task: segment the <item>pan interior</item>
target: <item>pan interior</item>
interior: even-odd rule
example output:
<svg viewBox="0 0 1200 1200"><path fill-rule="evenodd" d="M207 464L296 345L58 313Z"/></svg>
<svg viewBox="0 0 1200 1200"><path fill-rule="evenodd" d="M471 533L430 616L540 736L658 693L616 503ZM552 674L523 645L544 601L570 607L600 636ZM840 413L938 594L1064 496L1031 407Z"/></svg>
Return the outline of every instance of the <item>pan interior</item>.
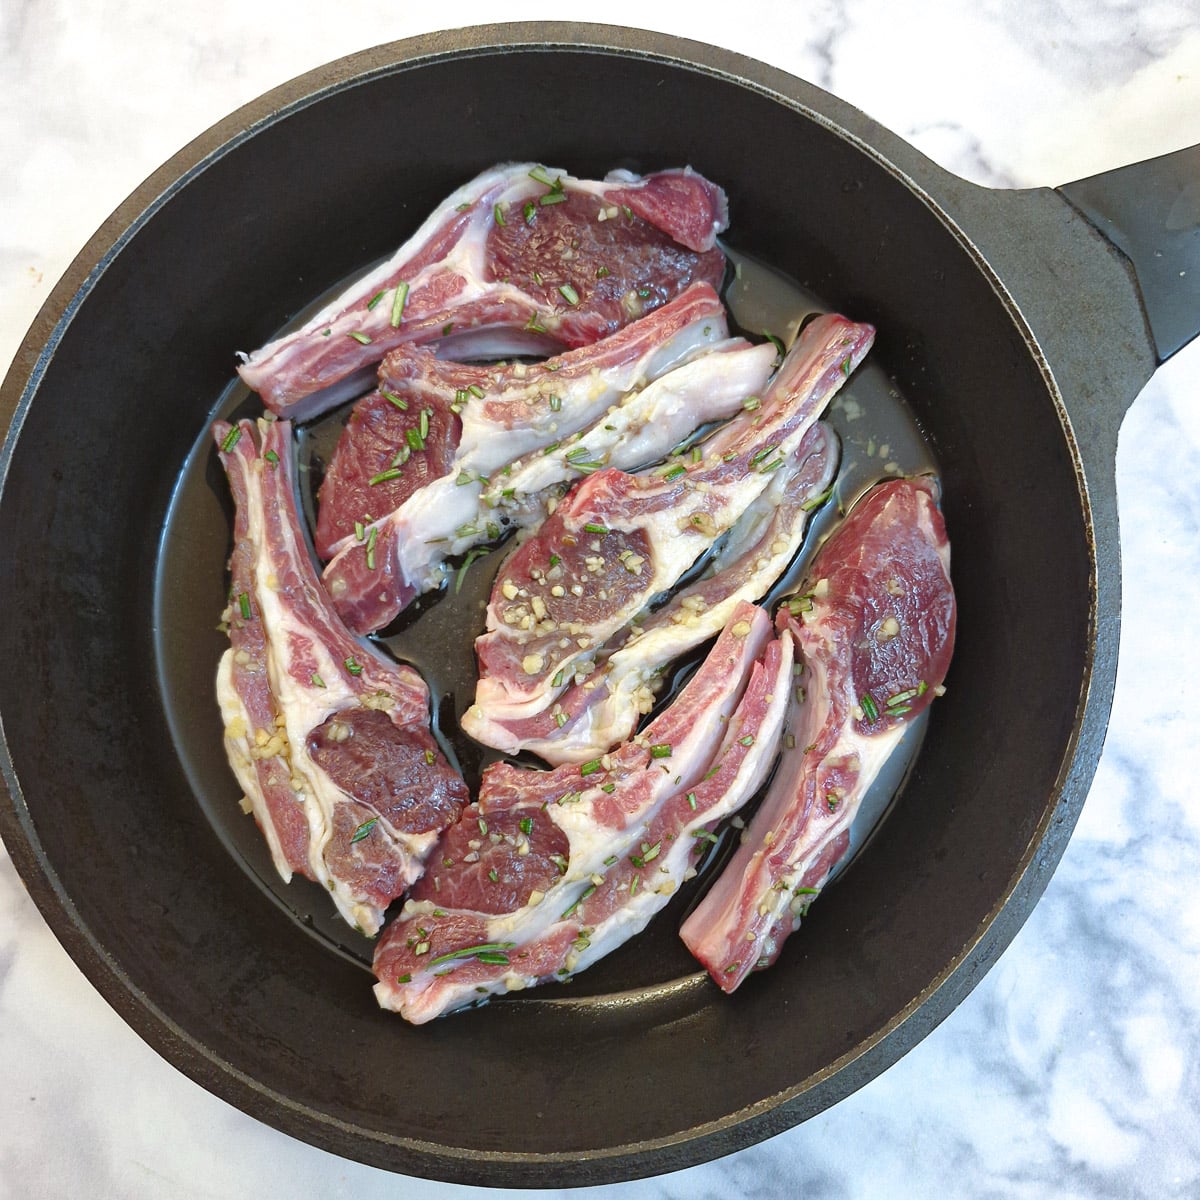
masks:
<svg viewBox="0 0 1200 1200"><path fill-rule="evenodd" d="M259 1117L336 1152L416 1174L490 1183L589 1182L682 1166L747 1143L818 1110L865 1081L941 1018L954 1001L936 997L881 1050L869 1052L980 937L1048 819L1087 669L1090 562L1087 529L1068 443L1031 351L997 293L953 233L899 178L823 122L733 79L640 57L555 48L437 59L382 73L277 116L212 160L152 214L91 283L40 380L4 481L0 520L4 732L28 813L29 865L48 881L34 892L85 969L143 1034L186 1071ZM775 968L720 999L667 935L633 943L559 994L490 1006L416 1031L375 1009L354 936L311 929L262 893L271 870L242 870L211 806L236 802L212 694L230 519L219 465L195 458L208 420L228 388L233 351L261 344L316 294L389 251L461 180L499 159L555 161L584 176L689 163L729 190L732 249L769 262L833 307L880 329L873 360L903 394L941 472L960 614L955 662L899 805L838 886L820 901ZM514 119L506 95L538 120Z"/></svg>

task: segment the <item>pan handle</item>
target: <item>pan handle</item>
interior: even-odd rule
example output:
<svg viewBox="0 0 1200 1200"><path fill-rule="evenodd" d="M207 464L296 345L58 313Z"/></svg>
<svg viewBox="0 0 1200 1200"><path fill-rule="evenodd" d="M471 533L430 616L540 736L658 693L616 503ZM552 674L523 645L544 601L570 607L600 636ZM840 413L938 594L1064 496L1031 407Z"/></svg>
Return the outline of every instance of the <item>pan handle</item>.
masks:
<svg viewBox="0 0 1200 1200"><path fill-rule="evenodd" d="M1200 334L1200 146L1195 146L1062 185L1057 191L1130 260L1160 364Z"/></svg>

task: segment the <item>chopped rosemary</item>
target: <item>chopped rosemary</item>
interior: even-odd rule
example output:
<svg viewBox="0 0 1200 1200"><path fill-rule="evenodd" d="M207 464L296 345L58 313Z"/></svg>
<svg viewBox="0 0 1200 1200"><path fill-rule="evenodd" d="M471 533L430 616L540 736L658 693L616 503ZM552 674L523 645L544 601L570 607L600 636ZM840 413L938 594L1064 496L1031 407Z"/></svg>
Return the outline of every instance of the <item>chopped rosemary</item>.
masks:
<svg viewBox="0 0 1200 1200"><path fill-rule="evenodd" d="M401 411L407 411L408 407L407 402L397 395L385 390L381 390L381 395Z"/></svg>
<svg viewBox="0 0 1200 1200"><path fill-rule="evenodd" d="M601 767L601 763L599 758L583 763L580 768L580 776L587 776L595 773L599 771Z"/></svg>
<svg viewBox="0 0 1200 1200"><path fill-rule="evenodd" d="M525 817L520 820L519 827L522 833L527 837L531 835L533 828L533 817Z"/></svg>
<svg viewBox="0 0 1200 1200"><path fill-rule="evenodd" d="M493 216L496 224L502 226L508 225L501 206L498 202L493 205Z"/></svg>
<svg viewBox="0 0 1200 1200"><path fill-rule="evenodd" d="M515 942L495 942L479 944L446 953L430 960L427 966L431 967L454 960L471 957L478 957L483 954L495 954L501 956L500 961L507 964L508 959L504 952L513 948Z"/></svg>
<svg viewBox="0 0 1200 1200"><path fill-rule="evenodd" d="M348 672L354 676L360 676L363 670L363 666L357 662L353 656L350 656L345 659L343 664Z"/></svg>
<svg viewBox="0 0 1200 1200"><path fill-rule="evenodd" d="M247 592L241 592L238 598L241 615L244 620L249 620L251 616L250 598Z"/></svg>
<svg viewBox="0 0 1200 1200"><path fill-rule="evenodd" d="M267 450L263 456L266 461L273 466L277 465L279 461L279 457L274 450Z"/></svg>
<svg viewBox="0 0 1200 1200"><path fill-rule="evenodd" d="M583 527L585 532L600 534L606 534L610 532L609 527L598 523L586 523Z"/></svg>
<svg viewBox="0 0 1200 1200"><path fill-rule="evenodd" d="M351 844L355 844L368 836L378 823L379 817L374 817L357 826L352 835L350 841Z"/></svg>
<svg viewBox="0 0 1200 1200"><path fill-rule="evenodd" d="M373 310L379 303L386 293L386 289L381 289L369 300L366 306L368 311Z"/></svg>
<svg viewBox="0 0 1200 1200"><path fill-rule="evenodd" d="M405 432L406 440L410 448L414 451L422 451L426 449L424 436L419 429L410 427Z"/></svg>
<svg viewBox="0 0 1200 1200"><path fill-rule="evenodd" d="M373 486L401 477L402 471L398 465L387 469L373 477L368 482L369 486Z"/></svg>
<svg viewBox="0 0 1200 1200"><path fill-rule="evenodd" d="M349 331L348 336L360 344L365 345L371 344L372 338L368 335L360 331Z"/></svg>
<svg viewBox="0 0 1200 1200"><path fill-rule="evenodd" d="M489 553L489 549L478 547L469 551L456 573L454 590L455 594L459 593L467 571L473 562Z"/></svg>
<svg viewBox="0 0 1200 1200"><path fill-rule="evenodd" d="M657 759L670 757L672 753L672 748L670 744L663 743L661 744L655 744L650 746L650 754L652 758Z"/></svg>
<svg viewBox="0 0 1200 1200"><path fill-rule="evenodd" d="M228 453L235 447L241 436L241 431L240 426L232 425L221 443L221 447L222 451Z"/></svg>
<svg viewBox="0 0 1200 1200"><path fill-rule="evenodd" d="M401 325L410 285L406 282L399 282L394 289L389 321L392 328L397 328Z"/></svg>
<svg viewBox="0 0 1200 1200"><path fill-rule="evenodd" d="M831 497L833 490L832 485L817 496L811 497L803 502L800 506L803 511L810 511L824 504Z"/></svg>
<svg viewBox="0 0 1200 1200"><path fill-rule="evenodd" d="M560 916L565 918L575 911L579 905L591 896L596 890L596 884L590 884L579 896Z"/></svg>
<svg viewBox="0 0 1200 1200"><path fill-rule="evenodd" d="M559 286L558 290L570 305L578 305L580 299L578 294L574 288L569 284L564 284Z"/></svg>
<svg viewBox="0 0 1200 1200"><path fill-rule="evenodd" d="M375 570L375 552L378 530L378 528L373 526L368 535L366 543L366 565L368 570Z"/></svg>
<svg viewBox="0 0 1200 1200"><path fill-rule="evenodd" d="M319 673L313 673L311 676L311 681L314 686L324 688L327 686Z"/></svg>
<svg viewBox="0 0 1200 1200"><path fill-rule="evenodd" d="M874 722L878 719L879 711L875 701L870 692L866 692L860 699L859 703L864 715L869 722Z"/></svg>

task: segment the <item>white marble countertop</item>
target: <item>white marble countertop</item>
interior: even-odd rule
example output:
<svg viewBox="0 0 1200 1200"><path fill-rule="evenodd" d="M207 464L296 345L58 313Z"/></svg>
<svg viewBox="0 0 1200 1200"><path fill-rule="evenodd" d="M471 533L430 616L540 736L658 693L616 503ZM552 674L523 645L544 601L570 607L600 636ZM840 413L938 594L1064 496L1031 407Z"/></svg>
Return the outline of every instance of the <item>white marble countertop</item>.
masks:
<svg viewBox="0 0 1200 1200"><path fill-rule="evenodd" d="M1122 429L1118 468L1125 574L1120 672L1107 747L1076 833L1041 904L997 965L955 1013L892 1069L820 1117L745 1152L677 1174L604 1190L627 1197L717 1196L910 1197L1196 1197L1200 1192L1200 806L1190 795L1200 603L1200 342L1163 367L1133 406ZM439 27L512 17L594 20L651 27L725 45L807 78L862 108L952 171L992 186L1055 184L1200 141L1200 7L1195 0L940 0L914 7L887 0L743 1L735 6L526 0L518 12L468 0L440 13L404 5L344 8L313 2L11 0L0 8L0 160L0 362L7 363L51 286L96 227L149 172L212 122L269 88L343 53ZM0 849L0 1197L123 1197L461 1197L471 1189L395 1177L309 1147L247 1117L167 1066L111 1011L54 940Z"/></svg>

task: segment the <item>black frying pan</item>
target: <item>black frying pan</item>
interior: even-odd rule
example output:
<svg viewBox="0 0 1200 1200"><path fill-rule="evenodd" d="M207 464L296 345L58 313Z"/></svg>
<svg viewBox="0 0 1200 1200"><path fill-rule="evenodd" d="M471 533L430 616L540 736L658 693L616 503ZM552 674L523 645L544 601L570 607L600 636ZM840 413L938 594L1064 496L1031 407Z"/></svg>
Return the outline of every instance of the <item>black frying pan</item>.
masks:
<svg viewBox="0 0 1200 1200"><path fill-rule="evenodd" d="M1119 586L1113 459L1119 417L1156 365L1196 332L1198 275L1153 277L1154 248L1196 254L1196 211L1184 187L1195 151L1054 192L992 193L948 176L846 105L781 73L728 54L658 36L587 27L513 26L424 39L359 55L278 90L211 131L151 179L98 234L49 299L3 388L4 410L18 413L5 453L0 528L5 774L14 802L0 810L0 833L52 927L97 987L152 1045L193 1078L261 1119L335 1152L409 1173L496 1184L588 1183L671 1169L749 1144L819 1111L884 1069L952 1009L1017 931L1063 851L1098 758L1115 672ZM835 306L880 326L875 358L896 378L942 467L961 618L955 664L902 802L841 885L820 902L778 966L723 1000L660 938L653 954L617 955L560 993L530 994L415 1031L376 1010L356 956L293 920L228 845L215 812L237 796L223 768L211 682L227 532L218 479L197 482L188 458L229 381L230 349L260 342L316 293L384 252L459 180L498 157L562 160L579 174L687 161L728 186L735 215L734 247L771 260ZM488 98L518 91L540 117L520 126ZM1125 245L1137 272L1096 230Z"/></svg>

